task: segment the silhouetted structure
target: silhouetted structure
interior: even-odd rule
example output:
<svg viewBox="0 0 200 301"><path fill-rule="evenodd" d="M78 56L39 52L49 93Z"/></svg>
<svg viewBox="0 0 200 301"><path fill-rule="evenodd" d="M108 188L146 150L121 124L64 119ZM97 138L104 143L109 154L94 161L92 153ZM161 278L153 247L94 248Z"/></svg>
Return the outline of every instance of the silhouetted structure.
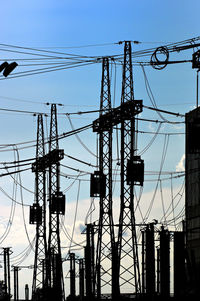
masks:
<svg viewBox="0 0 200 301"><path fill-rule="evenodd" d="M46 229L46 166L41 163L45 155L44 133L43 124L43 118L41 114L39 114L37 120L37 137L36 156L36 160L32 166L32 171L35 172L35 200L33 206L30 207L30 224L36 224L36 236L35 249L34 268L33 272L32 295L32 300L37 300L42 297L38 296L38 292L41 295L41 290L43 290L47 287L46 278L46 266L47 252ZM43 299L44 297L43 293L42 295Z"/></svg>
<svg viewBox="0 0 200 301"><path fill-rule="evenodd" d="M114 293L111 291L117 289L115 282L116 273L114 270L117 262L114 262L115 256L113 256L115 248L114 233L114 226L112 212L112 133L113 131L111 121L109 126L105 128L103 123L99 124L98 128L94 129L99 133L99 165L98 178L96 175L96 184L99 188L99 192L90 196L98 196L100 199L100 206L98 228L98 233L96 253L96 270L97 292L97 297L100 298L102 289L108 293ZM101 96L100 101L100 113L99 120L104 116L111 111L110 79L109 74L109 58L105 57L102 62ZM91 183L91 187L95 186L94 179Z"/></svg>
<svg viewBox="0 0 200 301"><path fill-rule="evenodd" d="M200 162L200 141L199 137L200 133L200 109L199 107L186 114L186 204L186 230L186 243L187 257L188 279L188 285L187 289L189 294L196 295L200 295L200 289L199 285L200 281L200 201L199 203L200 195L200 168L199 170Z"/></svg>
<svg viewBox="0 0 200 301"><path fill-rule="evenodd" d="M50 135L49 144L49 152L45 159L45 163L49 170L49 228L48 249L47 272L48 288L50 288L48 295L48 299L52 298L58 301L65 300L64 291L64 287L63 274L61 253L60 236L60 215L65 215L65 197L60 190L60 162L64 157L64 151L59 149L58 139L57 116L56 104L52 104L51 107Z"/></svg>

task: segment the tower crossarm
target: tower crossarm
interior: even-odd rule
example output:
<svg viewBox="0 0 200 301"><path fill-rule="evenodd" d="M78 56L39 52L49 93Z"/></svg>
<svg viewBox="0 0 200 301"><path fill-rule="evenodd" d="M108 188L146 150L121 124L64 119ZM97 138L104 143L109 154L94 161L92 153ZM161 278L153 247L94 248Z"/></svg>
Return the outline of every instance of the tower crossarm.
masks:
<svg viewBox="0 0 200 301"><path fill-rule="evenodd" d="M64 157L64 150L62 149L54 149L47 154L41 157L37 158L35 162L32 165L32 172L40 172L45 170L51 166L49 165L55 164L62 160Z"/></svg>
<svg viewBox="0 0 200 301"><path fill-rule="evenodd" d="M111 130L114 126L119 124L123 121L126 120L130 120L135 116L142 112L142 100L137 100L131 101L133 100L122 103L119 107L118 107L108 111L108 112L102 115L97 119L93 122L93 132L95 132L99 133L103 131L107 131Z"/></svg>

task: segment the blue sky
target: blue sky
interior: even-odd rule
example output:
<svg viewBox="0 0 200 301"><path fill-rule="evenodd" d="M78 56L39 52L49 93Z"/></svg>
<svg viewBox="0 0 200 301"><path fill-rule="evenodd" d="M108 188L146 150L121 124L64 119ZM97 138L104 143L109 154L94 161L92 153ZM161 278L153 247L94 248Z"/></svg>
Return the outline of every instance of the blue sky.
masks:
<svg viewBox="0 0 200 301"><path fill-rule="evenodd" d="M126 40L136 40L142 43L138 45L132 44L135 51L159 46L172 42L176 42L199 36L199 12L200 4L198 0L194 1L178 0L174 1L144 0L122 0L84 0L62 0L56 1L50 0L36 1L14 0L0 0L1 14L0 22L1 34L0 43L63 52L80 55L98 56L118 54L123 54L123 45L112 44ZM101 72L101 63L95 65L12 79L0 80L0 108L45 112L49 112L50 108L43 103L54 102L62 103L64 107L58 107L58 113L74 112L99 108ZM161 71L156 70L149 66L144 67L158 107L162 109L177 112L184 114L195 107L196 99L196 71L192 69L190 62L186 64L170 65ZM166 136L170 138L163 170L174 172L184 154L184 123L174 125L162 125L161 133L174 133L178 135L159 135L150 148L144 153L145 167L146 171L159 171L162 157L162 151L166 141ZM0 111L0 144L15 143L36 139L36 117L25 114L10 113ZM66 153L96 165L96 158L85 150L76 139L72 137L61 142L61 147L65 149ZM140 66L133 66L135 99L142 99L145 105L152 106L145 88L143 72ZM81 182L80 201L80 210L77 228L82 226L89 201L89 187L88 182ZM121 94L121 65L115 69L112 65L112 102L115 94L115 104L119 106ZM144 188L144 197L141 204L143 213L148 209L148 199L152 199L156 182L149 182L148 179L156 179L157 175L147 176ZM10 201L2 193L1 198L1 209L3 221L1 225L2 234L9 218ZM25 235L23 244L15 235L13 226L3 246L7 246L15 236L14 251L19 253L28 243ZM96 154L96 136L90 131L79 136L92 152ZM72 121L75 127L79 127L91 123L98 115L73 116ZM79 183L75 183L66 193L68 203L67 207L73 211ZM34 178L31 172L26 172L22 177L23 185L34 192ZM192 59L192 49L184 52L170 54L170 60ZM140 134L138 140L138 153L151 141L152 135ZM70 131L70 124L66 117L59 117L59 133ZM7 193L12 194L13 185L12 181L2 177L0 185ZM158 124L141 122L139 126L139 131L156 131ZM153 214L149 218L159 218L163 213L158 194ZM171 181L162 181L167 205L170 198ZM0 50L0 56L1 60L20 58L18 53L10 53ZM65 164L90 172L94 170L65 158ZM36 151L32 148L19 151L21 159L33 157ZM13 151L1 152L1 161L14 161ZM141 117L151 119L160 119L155 112L144 110ZM24 203L32 204L34 198L32 194L24 191ZM174 194L179 190L183 178L173 181ZM67 179L62 179L62 190L67 189L73 181ZM16 218L17 228L23 223L19 207ZM67 216L66 224L70 232L73 216ZM22 71L26 68L20 65L26 62L20 61L17 71ZM105 44L104 46L76 47L96 44ZM184 119L166 116L170 120L175 121ZM27 264L32 264L32 257L27 258ZM78 241L82 239L77 230L76 237ZM65 169L61 171L69 174L75 173ZM114 92L114 78L116 74L116 89ZM118 198L118 191L116 187L116 199ZM17 196L20 202L20 190ZM34 235L33 227L30 233Z"/></svg>

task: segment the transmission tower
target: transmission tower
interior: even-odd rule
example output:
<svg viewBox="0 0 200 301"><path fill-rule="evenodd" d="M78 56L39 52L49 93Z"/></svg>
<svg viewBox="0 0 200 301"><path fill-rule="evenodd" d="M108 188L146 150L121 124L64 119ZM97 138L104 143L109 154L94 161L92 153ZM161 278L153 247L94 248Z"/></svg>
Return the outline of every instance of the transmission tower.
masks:
<svg viewBox="0 0 200 301"><path fill-rule="evenodd" d="M121 199L119 223L118 242L117 244L118 254L119 283L121 291L125 292L127 288L131 290L131 293L135 293L136 295L141 292L140 274L139 267L137 242L135 221L134 208L134 185L139 182L139 185L143 185L143 175L142 171L143 167L143 162L139 156L135 156L136 147L135 142L135 115L139 114L142 110L142 101L134 100L132 67L131 48L131 42L126 40L124 47L124 55L123 72L122 85L121 108L122 112L121 129ZM125 115L127 104L133 110L129 117Z"/></svg>
<svg viewBox="0 0 200 301"><path fill-rule="evenodd" d="M58 138L57 119L57 115L56 104L52 104L51 107L50 135L49 146L49 152L46 160L49 168L49 228L48 251L48 267L49 265L48 274L48 285L51 289L51 294L53 294L55 299L59 301L64 299L64 285L63 278L62 261L61 254L60 231L60 214L64 215L65 211L65 197L60 190L60 162L64 157L64 150L59 150Z"/></svg>
<svg viewBox="0 0 200 301"><path fill-rule="evenodd" d="M115 245L114 238L114 229L112 213L112 126L105 130L103 126L99 126L99 166L100 188L100 207L98 229L98 235L96 255L96 263L97 285L97 296L100 297L102 288L108 293L110 291L111 293L112 283L112 262L114 246ZM102 62L102 78L101 85L100 108L100 117L111 111L110 79L109 76L109 59L105 57Z"/></svg>
<svg viewBox="0 0 200 301"><path fill-rule="evenodd" d="M47 253L46 228L46 173L45 168L38 163L45 155L44 139L43 118L41 114L39 114L37 120L37 135L36 158L36 162L33 163L32 167L32 171L35 172L35 200L34 204L30 208L30 224L36 224L36 235L35 250L34 269L33 273L32 294L32 300L37 300L39 291L41 295L41 289L44 289L45 285L45 281L46 265L45 265Z"/></svg>

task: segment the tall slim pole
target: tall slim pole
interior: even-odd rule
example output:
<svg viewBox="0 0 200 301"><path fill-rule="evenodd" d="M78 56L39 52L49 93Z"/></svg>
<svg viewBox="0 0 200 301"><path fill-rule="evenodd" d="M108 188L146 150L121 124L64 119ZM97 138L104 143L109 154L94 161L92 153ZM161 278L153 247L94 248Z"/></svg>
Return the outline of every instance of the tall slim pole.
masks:
<svg viewBox="0 0 200 301"><path fill-rule="evenodd" d="M10 254L12 254L11 248L9 247L5 248L3 248L4 265L4 275L5 291L6 295L7 293L8 299L9 301L11 297L11 293L10 278Z"/></svg>
<svg viewBox="0 0 200 301"><path fill-rule="evenodd" d="M87 224L86 227L86 238L85 257L85 267L86 287L86 297L89 299L87 300L92 300L93 297L94 299L95 289L94 269L94 229L93 224Z"/></svg>
<svg viewBox="0 0 200 301"><path fill-rule="evenodd" d="M38 289L44 289L46 278L44 282L45 275L44 277L45 271L44 262L46 262L47 254L46 228L46 172L45 168L39 168L38 161L45 156L44 132L43 123L43 118L42 114L39 114L37 120L37 135L36 158L35 179L35 202L34 207L36 211L36 217L35 221L36 225L36 232L35 253L32 288L32 300L36 300L38 298L37 295Z"/></svg>
<svg viewBox="0 0 200 301"><path fill-rule="evenodd" d="M13 267L14 275L14 301L18 301L19 299L19 282L18 278L19 279L18 275L19 269L19 267L15 266Z"/></svg>
<svg viewBox="0 0 200 301"><path fill-rule="evenodd" d="M75 284L75 275L76 277L75 272L75 253L71 253L69 254L70 260L70 296L73 298L75 298L76 291Z"/></svg>
<svg viewBox="0 0 200 301"><path fill-rule="evenodd" d="M48 251L48 264L49 266L47 275L48 279L48 284L51 289L51 293L57 301L61 301L65 299L64 292L64 286L63 273L61 253L60 230L60 214L64 214L64 206L65 198L60 189L60 164L59 160L63 159L64 151L59 150L58 136L57 117L57 113L56 104L52 104L51 107L50 135L49 144L49 228Z"/></svg>
<svg viewBox="0 0 200 301"><path fill-rule="evenodd" d="M85 274L84 261L83 259L79 259L79 290L80 300L83 301L84 297L85 283Z"/></svg>
<svg viewBox="0 0 200 301"><path fill-rule="evenodd" d="M101 177L101 181L100 183L101 187L100 192L100 205L98 229L98 234L96 256L96 263L97 285L97 297L100 298L102 289L108 293L112 293L112 289L116 291L116 287L113 282L113 279L116 274L113 277L113 255L115 246L114 235L114 226L112 212L112 126L106 130L102 126L99 131L99 169ZM101 86L100 109L100 117L107 113L111 110L110 80L109 69L109 58L104 57L102 61L102 75ZM107 177L104 183L103 177ZM105 185L105 187L101 186Z"/></svg>
<svg viewBox="0 0 200 301"><path fill-rule="evenodd" d="M160 233L159 232L160 236L160 290L161 296L165 297L169 297L170 293L170 235L169 231L165 229L162 226Z"/></svg>
<svg viewBox="0 0 200 301"><path fill-rule="evenodd" d="M128 285L132 293L133 293L137 296L141 291L140 273L138 255L138 250L136 232L134 208L134 180L127 184L126 180L127 172L127 165L128 161L133 162L136 149L135 140L135 115L133 114L132 118L126 121L126 118L122 118L121 127L121 199L119 223L118 244L118 276L120 280L120 290L125 292ZM134 105L133 81L132 68L131 45L131 41L126 41L124 45L124 60L123 69L122 88L121 107L128 102L132 102Z"/></svg>

